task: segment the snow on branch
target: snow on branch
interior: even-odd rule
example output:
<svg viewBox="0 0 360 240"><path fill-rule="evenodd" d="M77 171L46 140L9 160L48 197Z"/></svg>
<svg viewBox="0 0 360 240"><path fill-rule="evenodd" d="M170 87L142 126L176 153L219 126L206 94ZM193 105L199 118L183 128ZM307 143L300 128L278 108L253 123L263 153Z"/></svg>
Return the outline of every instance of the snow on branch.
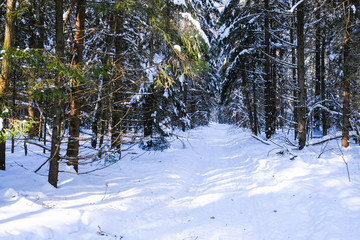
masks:
<svg viewBox="0 0 360 240"><path fill-rule="evenodd" d="M304 2L304 0L301 0L295 4L290 10L286 10L288 11L286 12L293 13L294 11L300 4Z"/></svg>
<svg viewBox="0 0 360 240"><path fill-rule="evenodd" d="M186 13L181 13L182 17L187 20L190 21L199 33L200 35L209 47L210 47L210 42L207 36L202 29L200 24L199 21L195 20L191 15L192 14Z"/></svg>

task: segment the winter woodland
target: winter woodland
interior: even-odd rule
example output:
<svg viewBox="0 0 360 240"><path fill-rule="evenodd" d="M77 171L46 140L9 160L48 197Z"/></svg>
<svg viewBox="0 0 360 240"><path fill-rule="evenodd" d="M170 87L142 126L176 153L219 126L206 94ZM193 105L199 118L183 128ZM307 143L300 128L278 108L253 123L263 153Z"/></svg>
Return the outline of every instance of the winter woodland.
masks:
<svg viewBox="0 0 360 240"><path fill-rule="evenodd" d="M0 67L0 239L251 239L357 239L360 233L360 5L357 0L65 0L0 0Z"/></svg>

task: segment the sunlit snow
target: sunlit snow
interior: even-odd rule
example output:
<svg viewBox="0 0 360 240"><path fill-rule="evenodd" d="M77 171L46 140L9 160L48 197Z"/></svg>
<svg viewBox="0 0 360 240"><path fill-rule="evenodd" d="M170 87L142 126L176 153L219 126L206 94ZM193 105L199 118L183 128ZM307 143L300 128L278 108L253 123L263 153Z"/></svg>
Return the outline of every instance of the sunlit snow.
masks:
<svg viewBox="0 0 360 240"><path fill-rule="evenodd" d="M230 126L212 123L208 126L196 128L188 132L178 132L176 138L172 139L170 148L163 151L151 151L145 152L136 146L120 161L109 167L90 174L78 175L61 172L59 176L59 189L55 189L47 183L47 168L42 169L37 175L33 171L47 159L41 156L42 149L29 145L29 156L25 158L21 143L16 145L16 153L7 155L7 171L0 171L0 239L31 240L53 239L64 240L93 239L142 240L146 239L167 240L201 239L212 240L224 239L231 240L295 239L300 240L310 239L323 240L332 239L357 240L360 233L360 170L358 160L360 148L357 144L347 150L339 149L336 140L330 142L325 146L317 145L307 146L302 152L287 145L288 150L297 156L294 160L277 145L270 142L266 145L253 137L250 132ZM344 159L348 162L351 183L348 179ZM84 172L96 166L80 166L80 171Z"/></svg>

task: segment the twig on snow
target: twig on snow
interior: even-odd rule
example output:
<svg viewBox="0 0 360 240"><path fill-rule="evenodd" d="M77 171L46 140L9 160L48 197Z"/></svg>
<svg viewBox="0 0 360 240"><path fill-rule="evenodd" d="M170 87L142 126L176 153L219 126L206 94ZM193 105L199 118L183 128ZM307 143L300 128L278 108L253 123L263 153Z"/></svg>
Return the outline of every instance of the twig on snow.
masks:
<svg viewBox="0 0 360 240"><path fill-rule="evenodd" d="M272 145L270 143L262 139L257 136L252 134L251 136L257 140L267 145Z"/></svg>
<svg viewBox="0 0 360 240"><path fill-rule="evenodd" d="M271 143L279 147L282 151L281 151L278 153L283 154L285 152L289 153L291 155L290 160L296 159L297 155L291 152L286 146L282 145L279 144L270 139L268 140L267 141L262 139L257 136L252 134L251 136L257 140L267 145L271 145ZM274 150L275 149L273 149L269 151L268 156L269 154L272 150Z"/></svg>
<svg viewBox="0 0 360 240"><path fill-rule="evenodd" d="M34 173L36 173L51 159L49 158L35 170Z"/></svg>
<svg viewBox="0 0 360 240"><path fill-rule="evenodd" d="M273 144L278 146L282 149L284 150L282 151L289 153L291 155L290 160L294 160L297 156L297 155L290 151L286 146L282 145L279 144L270 139L269 141L273 143Z"/></svg>
<svg viewBox="0 0 360 240"><path fill-rule="evenodd" d="M106 182L106 186L103 198L101 200L102 202L105 198L107 193L108 185Z"/></svg>
<svg viewBox="0 0 360 240"><path fill-rule="evenodd" d="M323 153L324 153L327 146L329 142L330 141L326 141L325 147L324 144L321 148L321 152L318 156L319 159Z"/></svg>
<svg viewBox="0 0 360 240"><path fill-rule="evenodd" d="M351 181L350 174L348 164L346 160L343 152L340 145L339 144L337 140L337 143L339 150L341 154L341 156L346 167L348 179L350 183Z"/></svg>
<svg viewBox="0 0 360 240"><path fill-rule="evenodd" d="M314 146L317 145L324 144L322 143L328 142L335 139L341 138L343 136L339 135L341 136L336 136L328 138L329 139L321 140L321 141L309 144L310 145Z"/></svg>

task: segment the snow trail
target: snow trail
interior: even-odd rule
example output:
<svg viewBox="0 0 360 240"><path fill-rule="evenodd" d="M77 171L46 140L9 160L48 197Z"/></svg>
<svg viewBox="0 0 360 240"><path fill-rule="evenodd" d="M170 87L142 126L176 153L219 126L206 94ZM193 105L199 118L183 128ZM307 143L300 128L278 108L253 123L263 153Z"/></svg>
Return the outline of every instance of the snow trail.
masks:
<svg viewBox="0 0 360 240"><path fill-rule="evenodd" d="M342 159L334 150L324 153L321 158L317 158L322 148L309 147L302 151L296 153L299 157L291 162L286 154L279 155L275 145L266 145L252 138L250 133L231 126L212 123L208 126L195 129L187 133L181 133L183 138L172 142L171 148L161 152L150 151L144 154L140 149L134 150L138 155L130 155L110 168L88 175L78 175L60 174L59 189L54 189L46 183L47 178L32 173L14 163L22 164L26 169L32 169L38 166L40 162L35 158L21 158L22 151L9 157L9 171L0 173L0 239L71 239L176 240L234 240L307 239L326 240L330 239L355 240L360 234L360 167L356 160L359 155L360 148L354 146L346 155L354 181L348 182ZM328 149L335 149L335 142Z"/></svg>

